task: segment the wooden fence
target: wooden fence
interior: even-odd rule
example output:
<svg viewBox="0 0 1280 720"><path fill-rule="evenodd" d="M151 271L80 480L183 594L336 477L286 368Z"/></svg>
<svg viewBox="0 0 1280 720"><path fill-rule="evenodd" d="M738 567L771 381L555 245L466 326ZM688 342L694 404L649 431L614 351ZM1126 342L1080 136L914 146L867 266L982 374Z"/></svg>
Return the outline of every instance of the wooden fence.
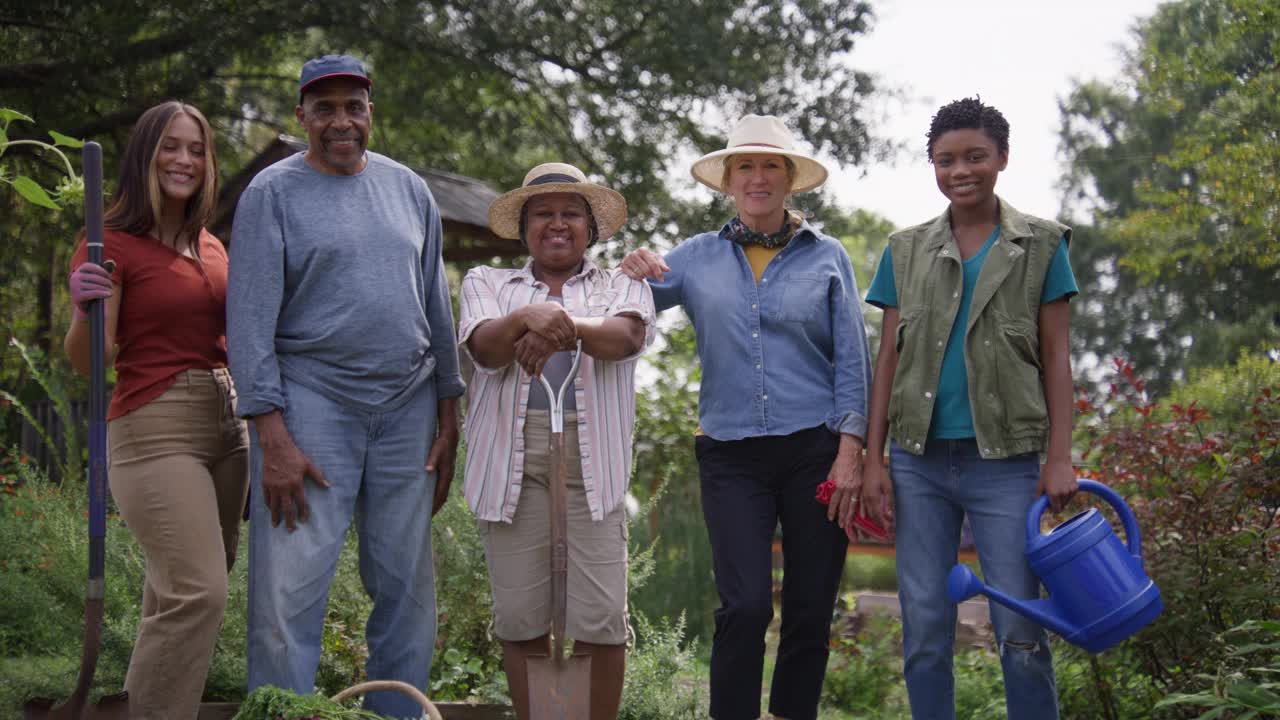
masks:
<svg viewBox="0 0 1280 720"><path fill-rule="evenodd" d="M71 404L71 425L68 429L51 401L45 400L26 405L37 423L52 441L52 448L46 442L39 429L32 425L24 416L21 427L20 444L21 452L29 458L32 463L46 472L52 481L60 482L62 478L58 460L62 455L67 431L79 433L81 447L85 447L87 442L86 431L88 412L88 401L76 401Z"/></svg>

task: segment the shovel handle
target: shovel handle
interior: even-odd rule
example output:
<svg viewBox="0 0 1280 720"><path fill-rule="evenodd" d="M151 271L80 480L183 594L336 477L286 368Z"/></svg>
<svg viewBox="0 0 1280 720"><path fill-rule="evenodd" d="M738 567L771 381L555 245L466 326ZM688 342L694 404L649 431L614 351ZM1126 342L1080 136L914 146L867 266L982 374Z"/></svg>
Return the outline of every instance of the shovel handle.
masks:
<svg viewBox="0 0 1280 720"><path fill-rule="evenodd" d="M563 661L565 646L565 630L567 623L567 471L564 448L564 398L577 373L581 361L582 344L579 338L573 354L572 365L556 393L543 374L538 377L547 396L551 413L551 436L550 441L552 474L550 489L551 579L552 601L552 626L553 656L557 664Z"/></svg>
<svg viewBox="0 0 1280 720"><path fill-rule="evenodd" d="M89 578L100 579L104 574L104 559L106 476L106 389L104 300L95 300L89 304L90 340L89 454ZM85 187L85 215L86 243L89 261L99 265L103 262L104 242L103 211L103 173L102 148L98 143L90 141L85 144L82 152ZM92 598L103 598L101 589L91 582L88 595Z"/></svg>
<svg viewBox="0 0 1280 720"><path fill-rule="evenodd" d="M562 433L564 420L564 397L567 390L572 383L580 364L582 343L579 338L574 352L571 366L557 393L554 391L544 374L540 374L538 378L542 385L546 394L551 412L551 433Z"/></svg>
<svg viewBox="0 0 1280 720"><path fill-rule="evenodd" d="M359 694L363 694L373 691L396 690L408 695L421 705L431 720L443 720L439 711L433 703L417 688L407 683L393 680L374 680L360 683L339 692L330 698L334 702L339 702Z"/></svg>

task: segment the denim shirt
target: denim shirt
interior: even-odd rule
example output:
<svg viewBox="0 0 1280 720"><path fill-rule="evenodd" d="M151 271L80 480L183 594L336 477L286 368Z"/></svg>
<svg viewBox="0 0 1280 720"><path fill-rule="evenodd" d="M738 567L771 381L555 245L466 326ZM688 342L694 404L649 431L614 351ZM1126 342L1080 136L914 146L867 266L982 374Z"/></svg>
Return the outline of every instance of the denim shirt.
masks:
<svg viewBox="0 0 1280 720"><path fill-rule="evenodd" d="M848 255L837 239L821 234L805 223L785 248L772 259L757 283L742 248L719 232L708 232L687 239L664 257L671 270L662 282L650 281L657 311L682 304L694 327L702 372L698 416L703 432L716 440L736 440L751 437L784 435L823 424L833 432L865 437L870 379L870 359L858 289Z"/></svg>

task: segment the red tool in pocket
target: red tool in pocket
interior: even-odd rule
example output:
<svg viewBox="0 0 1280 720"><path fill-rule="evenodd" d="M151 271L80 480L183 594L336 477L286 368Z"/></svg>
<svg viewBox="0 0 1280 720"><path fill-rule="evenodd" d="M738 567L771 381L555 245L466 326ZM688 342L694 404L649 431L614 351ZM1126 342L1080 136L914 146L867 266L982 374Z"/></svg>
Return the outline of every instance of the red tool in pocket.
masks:
<svg viewBox="0 0 1280 720"><path fill-rule="evenodd" d="M865 514L860 502L852 522L845 530L850 542L857 542L859 534L881 542L891 542L892 538L888 530ZM818 486L815 499L822 504L827 505L835 489L835 483L831 480L827 480Z"/></svg>

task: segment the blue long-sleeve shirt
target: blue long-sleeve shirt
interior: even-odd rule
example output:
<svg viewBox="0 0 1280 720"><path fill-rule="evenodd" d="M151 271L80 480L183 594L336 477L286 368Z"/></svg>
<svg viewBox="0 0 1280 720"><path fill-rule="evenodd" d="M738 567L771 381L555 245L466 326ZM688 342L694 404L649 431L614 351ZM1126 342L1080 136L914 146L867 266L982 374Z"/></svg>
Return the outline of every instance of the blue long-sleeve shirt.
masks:
<svg viewBox="0 0 1280 720"><path fill-rule="evenodd" d="M707 232L685 240L664 257L671 270L661 282L649 281L658 311L682 304L694 327L702 371L699 401L700 424L704 433L719 441L769 435L783 435L820 425L865 439L870 381L870 359L859 295L849 258L839 241L818 232L805 223L784 249L772 259L757 282L742 248L719 232Z"/></svg>
<svg viewBox="0 0 1280 720"><path fill-rule="evenodd" d="M421 176L386 157L370 151L366 168L359 175L327 175L308 166L301 152L260 172L241 196L233 223L227 302L227 338L229 365L238 391L238 415L249 417L285 408L281 376L343 404L375 413L399 408L422 383L435 376L439 398L457 397L465 390L459 371L449 291L442 261L442 225L437 205Z"/></svg>

